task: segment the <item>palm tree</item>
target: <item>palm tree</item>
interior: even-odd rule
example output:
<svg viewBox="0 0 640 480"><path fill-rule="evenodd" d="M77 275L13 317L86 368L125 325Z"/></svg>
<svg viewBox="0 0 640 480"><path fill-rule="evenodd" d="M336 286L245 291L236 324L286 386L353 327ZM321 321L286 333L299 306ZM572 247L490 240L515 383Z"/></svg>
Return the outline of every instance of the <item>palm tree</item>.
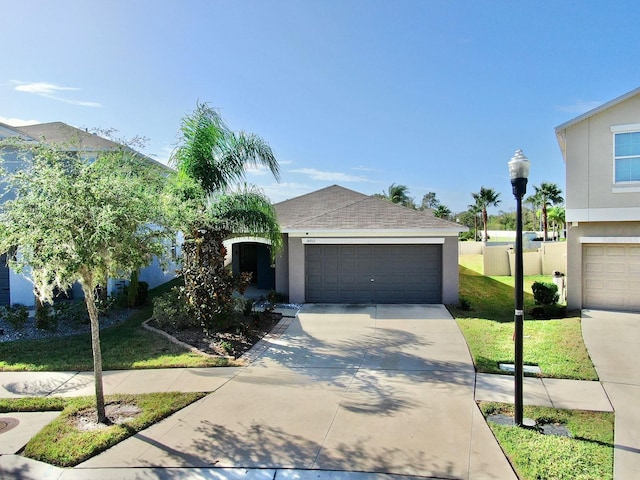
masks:
<svg viewBox="0 0 640 480"><path fill-rule="evenodd" d="M383 192L380 196L381 198L385 198L393 203L402 205L407 207L414 208L414 204L413 200L409 195L409 188L405 185L397 185L393 182L388 188L387 192Z"/></svg>
<svg viewBox="0 0 640 480"><path fill-rule="evenodd" d="M268 198L255 187L248 186L236 187L244 179L247 168L264 166L279 180L279 166L270 146L260 137L252 133L234 132L227 126L218 112L206 104L199 103L193 113L184 117L180 129L179 145L172 154L171 163L177 168L177 172L169 183L170 198L173 203L168 210L185 236L183 248L184 261L182 271L190 304L196 305L195 313L203 326L212 324L214 315L224 311L229 307L226 303L234 289L243 289L247 279L234 278L224 267L225 249L221 242L233 233L265 237L271 240L272 256L280 249L282 242L275 211Z"/></svg>
<svg viewBox="0 0 640 480"><path fill-rule="evenodd" d="M548 223L547 207L554 205L564 202L564 198L562 196L562 191L555 183L543 182L538 186L534 186L535 193L527 198L527 202L541 209L542 219L544 234L543 240L547 241Z"/></svg>
<svg viewBox="0 0 640 480"><path fill-rule="evenodd" d="M562 226L564 229L565 221L565 208L561 206L553 206L548 209L547 214L548 221L552 224L554 240L556 237L556 231L559 231L559 227Z"/></svg>
<svg viewBox="0 0 640 480"><path fill-rule="evenodd" d="M500 194L493 189L482 186L478 193L472 193L472 196L475 200L476 207L481 211L484 230L484 241L488 241L487 223L488 223L487 207L497 206L501 202L498 198Z"/></svg>
<svg viewBox="0 0 640 480"><path fill-rule="evenodd" d="M451 210L447 207L445 205L439 204L433 211L434 216L443 219L447 219L449 218L451 214Z"/></svg>

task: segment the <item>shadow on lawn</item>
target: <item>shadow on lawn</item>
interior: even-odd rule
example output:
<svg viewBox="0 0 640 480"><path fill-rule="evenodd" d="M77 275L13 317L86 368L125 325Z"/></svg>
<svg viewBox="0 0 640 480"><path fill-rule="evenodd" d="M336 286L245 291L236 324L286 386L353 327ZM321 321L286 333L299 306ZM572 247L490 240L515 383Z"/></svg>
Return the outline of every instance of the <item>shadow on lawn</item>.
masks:
<svg viewBox="0 0 640 480"><path fill-rule="evenodd" d="M515 290L513 286L507 285L490 277L482 275L468 268L459 266L460 278L460 297L470 302L471 310L463 310L456 306L449 309L456 318L481 318L496 321L501 323L512 322L514 317ZM531 319L528 313L534 305L534 298L532 293L524 291L525 320Z"/></svg>

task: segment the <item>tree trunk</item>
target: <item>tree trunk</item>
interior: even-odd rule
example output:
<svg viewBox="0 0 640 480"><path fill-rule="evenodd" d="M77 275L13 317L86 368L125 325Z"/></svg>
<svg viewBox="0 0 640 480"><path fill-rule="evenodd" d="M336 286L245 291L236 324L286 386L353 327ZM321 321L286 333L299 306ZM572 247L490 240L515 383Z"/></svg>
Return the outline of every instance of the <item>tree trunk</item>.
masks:
<svg viewBox="0 0 640 480"><path fill-rule="evenodd" d="M477 213L474 213L474 241L478 241L477 235L478 223L478 217Z"/></svg>
<svg viewBox="0 0 640 480"><path fill-rule="evenodd" d="M91 337L93 354L94 376L96 399L97 421L107 425L108 421L105 410L105 405L102 374L102 361L100 339L98 312L95 301L95 287L90 274L86 274L81 282L82 289L85 297L85 301L90 320L91 330Z"/></svg>
<svg viewBox="0 0 640 480"><path fill-rule="evenodd" d="M484 228L484 241L485 243L488 241L488 237L487 222L488 224L487 212L486 208L482 210L482 217Z"/></svg>
<svg viewBox="0 0 640 480"><path fill-rule="evenodd" d="M548 230L547 213L546 204L543 203L542 208L542 214L543 226L544 236L543 241L546 242L547 240L548 234Z"/></svg>

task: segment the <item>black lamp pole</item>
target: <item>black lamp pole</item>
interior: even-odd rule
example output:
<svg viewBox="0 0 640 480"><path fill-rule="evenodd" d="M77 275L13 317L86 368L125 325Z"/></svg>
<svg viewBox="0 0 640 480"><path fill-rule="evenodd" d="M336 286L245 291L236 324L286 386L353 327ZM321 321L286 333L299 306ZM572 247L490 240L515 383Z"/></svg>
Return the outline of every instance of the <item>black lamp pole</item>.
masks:
<svg viewBox="0 0 640 480"><path fill-rule="evenodd" d="M516 229L515 252L515 314L514 318L515 328L515 406L514 421L517 426L523 425L523 334L524 310L523 287L523 264L522 199L526 192L527 179L529 170L529 162L520 149L519 149L509 163L512 188L516 201Z"/></svg>

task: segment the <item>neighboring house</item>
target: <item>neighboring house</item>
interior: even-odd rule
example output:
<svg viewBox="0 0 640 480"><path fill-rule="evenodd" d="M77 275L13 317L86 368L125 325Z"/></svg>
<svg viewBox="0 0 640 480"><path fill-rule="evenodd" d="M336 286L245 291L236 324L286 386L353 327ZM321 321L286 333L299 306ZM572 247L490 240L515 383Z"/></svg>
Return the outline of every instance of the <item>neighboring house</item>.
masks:
<svg viewBox="0 0 640 480"><path fill-rule="evenodd" d="M568 227L567 244L567 298L569 308L584 308L640 311L640 87L555 128L555 132L566 166L566 219Z"/></svg>
<svg viewBox="0 0 640 480"><path fill-rule="evenodd" d="M302 303L437 303L454 304L458 302L459 277L458 272L458 236L466 227L435 217L432 213L417 211L335 185L274 205L284 240L284 250L276 259L274 268L269 269L269 249L257 239L232 239L234 273L241 271L241 265L257 273L258 284L263 276L278 292L288 295L291 302Z"/></svg>
<svg viewBox="0 0 640 480"><path fill-rule="evenodd" d="M31 143L42 142L52 145L62 146L70 151L77 152L83 158L90 162L94 160L100 153L124 148L122 145L84 130L75 128L61 122L54 122L27 126L15 127L0 123L0 140L5 138L18 137L23 142ZM14 304L35 305L35 300L32 284L23 276L11 271L6 265L6 258L3 254L0 258L0 305ZM175 265L169 265L163 268L155 257L151 265L142 269L138 280L148 282L150 289L175 277ZM0 153L8 170L15 171L23 167L23 162L14 149L4 148ZM137 157L166 171L171 171L168 167L128 147L124 147ZM110 279L108 289L111 294L126 283L122 280ZM0 198L1 203L13 196L13 192L9 192ZM73 290L73 295L82 297L81 289L77 286Z"/></svg>

